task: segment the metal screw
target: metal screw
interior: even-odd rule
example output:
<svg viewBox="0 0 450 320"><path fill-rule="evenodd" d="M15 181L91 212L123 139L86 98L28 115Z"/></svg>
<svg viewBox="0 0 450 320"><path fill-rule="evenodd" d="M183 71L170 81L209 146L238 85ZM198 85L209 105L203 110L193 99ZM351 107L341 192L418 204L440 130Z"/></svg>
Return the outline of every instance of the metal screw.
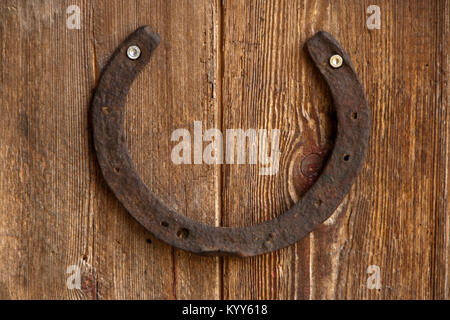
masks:
<svg viewBox="0 0 450 320"><path fill-rule="evenodd" d="M136 60L140 57L141 53L141 49L137 46L135 45L128 47L127 54L128 58L132 60Z"/></svg>
<svg viewBox="0 0 450 320"><path fill-rule="evenodd" d="M330 58L329 62L332 67L336 69L341 67L343 64L343 58L339 55L335 54L337 55L334 55Z"/></svg>

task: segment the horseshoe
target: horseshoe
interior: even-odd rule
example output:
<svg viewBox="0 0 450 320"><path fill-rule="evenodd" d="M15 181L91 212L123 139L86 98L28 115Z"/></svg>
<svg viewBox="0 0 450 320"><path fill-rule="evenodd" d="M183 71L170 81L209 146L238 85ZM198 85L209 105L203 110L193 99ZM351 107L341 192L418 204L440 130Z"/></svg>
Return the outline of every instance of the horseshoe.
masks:
<svg viewBox="0 0 450 320"><path fill-rule="evenodd" d="M307 235L331 216L350 189L363 163L370 136L370 113L362 86L347 54L335 39L328 33L321 31L307 41L306 46L314 64L325 80L330 90L337 115L337 134L332 152L321 174L316 182L293 207L275 219L253 226L238 228L213 227L195 221L166 207L144 183L137 172L127 148L123 125L127 95L134 80L149 62L152 54L160 42L160 37L147 26L138 29L121 44L103 71L102 75L92 101L91 111L94 145L100 167L107 184L121 203L135 219L157 238L179 249L203 255L232 255L246 257L268 253L292 245Z"/></svg>

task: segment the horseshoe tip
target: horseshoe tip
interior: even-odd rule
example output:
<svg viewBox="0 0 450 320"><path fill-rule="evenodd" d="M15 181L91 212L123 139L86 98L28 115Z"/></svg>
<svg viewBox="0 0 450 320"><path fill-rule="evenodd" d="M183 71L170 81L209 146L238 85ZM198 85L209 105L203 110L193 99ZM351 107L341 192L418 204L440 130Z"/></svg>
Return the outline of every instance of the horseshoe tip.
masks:
<svg viewBox="0 0 450 320"><path fill-rule="evenodd" d="M330 41L334 43L337 43L337 40L329 33L327 31L321 30L316 33L306 42L306 46L309 47L313 44L318 42L322 40Z"/></svg>
<svg viewBox="0 0 450 320"><path fill-rule="evenodd" d="M151 27L147 25L148 26L144 26L138 29L138 31L144 32L149 39L150 39L155 46L159 45L160 43L160 38L159 34L154 31Z"/></svg>

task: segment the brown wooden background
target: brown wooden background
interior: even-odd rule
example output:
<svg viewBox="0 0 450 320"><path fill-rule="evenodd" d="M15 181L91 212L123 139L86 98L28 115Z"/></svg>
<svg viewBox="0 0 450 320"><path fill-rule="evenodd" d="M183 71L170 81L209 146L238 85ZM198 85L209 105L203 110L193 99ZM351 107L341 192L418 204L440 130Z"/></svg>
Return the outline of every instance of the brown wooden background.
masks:
<svg viewBox="0 0 450 320"><path fill-rule="evenodd" d="M0 298L131 299L346 299L411 299L450 298L450 226L448 197L450 180L449 39L450 4L447 0L394 1L302 0L264 1L174 0L110 1L4 0L0 2ZM249 225L275 217L291 206L308 183L296 174L295 161L306 154L329 150L333 137L333 115L327 90L302 48L305 41L320 29L332 33L348 51L365 88L373 118L372 138L366 163L352 191L329 221L295 246L259 258L203 258L176 250L156 240L130 217L107 188L93 154L88 121L89 101L101 70L119 43L140 25L149 25L161 35L162 42L149 66L133 85L127 106L126 129L130 151L144 181L171 207L205 223L227 226ZM281 164L278 176L260 177L256 166L174 166L170 160L172 130L193 126L193 120L202 120L205 128L277 128L281 130ZM366 8L373 3L381 7L381 30L366 29ZM66 29L67 6L77 3L82 12L81 30ZM82 267L82 290L68 290L66 284L70 264ZM366 286L370 264L380 266L382 289L370 290Z"/></svg>

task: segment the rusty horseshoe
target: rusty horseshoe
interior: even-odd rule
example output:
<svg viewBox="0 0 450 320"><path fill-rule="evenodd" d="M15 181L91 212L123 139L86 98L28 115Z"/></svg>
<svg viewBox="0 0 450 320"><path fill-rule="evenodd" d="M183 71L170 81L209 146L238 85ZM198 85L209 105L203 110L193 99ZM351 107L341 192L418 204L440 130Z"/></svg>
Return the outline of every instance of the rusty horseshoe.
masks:
<svg viewBox="0 0 450 320"><path fill-rule="evenodd" d="M349 191L363 163L370 136L370 113L362 86L347 54L335 39L328 33L321 31L307 41L306 47L316 67L322 75L330 90L337 116L337 133L333 150L321 174L316 182L293 207L275 219L253 226L238 228L228 228L208 226L193 220L166 207L144 183L138 174L128 151L123 126L127 95L134 80L148 63L153 52L159 44L160 37L147 26L138 29L122 43L104 69L93 98L91 111L94 145L100 167L106 182L115 195L133 217L157 238L175 247L191 252L204 255L220 255L253 256L271 252L291 245L303 238L330 217Z"/></svg>

